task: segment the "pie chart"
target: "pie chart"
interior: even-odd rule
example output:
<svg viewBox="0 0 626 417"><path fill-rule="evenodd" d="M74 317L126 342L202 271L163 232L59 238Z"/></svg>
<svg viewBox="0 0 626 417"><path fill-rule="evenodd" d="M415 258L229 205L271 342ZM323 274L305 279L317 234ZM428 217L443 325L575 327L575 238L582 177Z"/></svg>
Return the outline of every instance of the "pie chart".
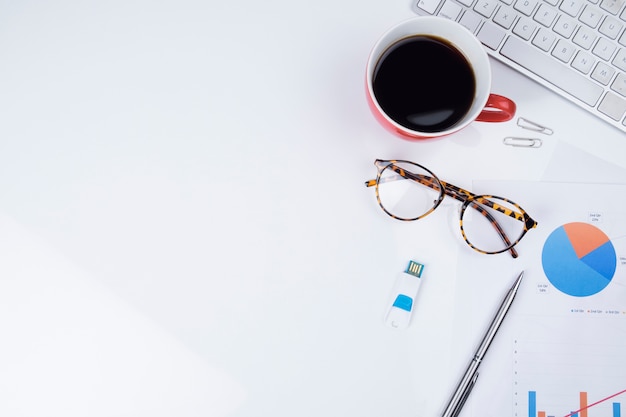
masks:
<svg viewBox="0 0 626 417"><path fill-rule="evenodd" d="M570 296L581 297L591 296L603 290L612 280L616 270L617 258L614 246L606 234L596 227L590 224L581 222L576 222L563 225L554 230L545 241L542 253L542 265L544 272L550 283L560 291Z"/></svg>

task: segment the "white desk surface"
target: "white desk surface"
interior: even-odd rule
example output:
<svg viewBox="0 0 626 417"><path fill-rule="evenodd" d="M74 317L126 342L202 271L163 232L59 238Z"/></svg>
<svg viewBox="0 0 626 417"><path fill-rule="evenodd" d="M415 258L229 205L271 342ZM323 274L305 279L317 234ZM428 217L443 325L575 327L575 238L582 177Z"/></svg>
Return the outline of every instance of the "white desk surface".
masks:
<svg viewBox="0 0 626 417"><path fill-rule="evenodd" d="M394 137L377 124L365 103L364 70L369 49L387 28L413 15L409 1L371 0L259 1L40 1L0 2L0 358L0 414L8 416L437 416L457 377L456 364L467 360L451 348L457 254L467 249L454 224L454 203L419 222L401 225L382 213L363 181L375 177L374 158L408 159L424 164L445 180L470 189L474 180L540 180L560 145L572 146L626 169L626 139L624 135L499 63L493 62L493 91L515 99L520 115L555 129L539 149L512 148L501 143L503 136L533 136L511 123L477 124L445 139L411 142ZM394 276L411 257L425 263L429 286L424 284L413 324L403 333L385 327L382 320Z"/></svg>

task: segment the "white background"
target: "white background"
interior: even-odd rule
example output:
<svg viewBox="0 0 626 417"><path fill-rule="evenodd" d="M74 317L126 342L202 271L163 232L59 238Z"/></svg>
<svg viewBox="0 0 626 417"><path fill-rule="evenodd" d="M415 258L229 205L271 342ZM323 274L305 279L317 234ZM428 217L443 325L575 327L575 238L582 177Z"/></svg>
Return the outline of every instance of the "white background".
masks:
<svg viewBox="0 0 626 417"><path fill-rule="evenodd" d="M412 142L395 137L378 125L365 103L364 72L369 50L385 29L413 15L409 1L371 0L265 1L40 1L0 2L0 414L10 416L437 416L458 375L454 333L456 262L459 251L471 251L459 237L454 202L447 202L428 218L412 224L396 222L381 211L363 181L375 177L374 158L410 159L428 167L444 180L470 189L474 180L539 180L562 145L569 145L626 168L625 136L499 63L493 63L493 91L516 100L519 115L553 128L540 149L518 149L501 144L505 136L535 136L510 122L497 125L475 123L462 132L443 139ZM395 275L412 259L427 265L413 323L404 333L385 328L382 320ZM514 187L506 197L518 201Z"/></svg>

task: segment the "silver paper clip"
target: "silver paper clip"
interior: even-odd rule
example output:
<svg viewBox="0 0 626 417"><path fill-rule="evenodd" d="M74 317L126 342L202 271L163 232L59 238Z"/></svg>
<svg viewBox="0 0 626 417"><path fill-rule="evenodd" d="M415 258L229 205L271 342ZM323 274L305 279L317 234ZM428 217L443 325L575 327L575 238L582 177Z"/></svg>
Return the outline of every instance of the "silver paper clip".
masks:
<svg viewBox="0 0 626 417"><path fill-rule="evenodd" d="M517 147L538 148L542 146L542 140L538 138L534 138L512 137L505 137L502 142L506 145Z"/></svg>
<svg viewBox="0 0 626 417"><path fill-rule="evenodd" d="M541 133L547 135L551 135L554 133L552 129L539 124L535 122L529 120L522 117L519 117L517 121L517 125L525 129L530 130Z"/></svg>

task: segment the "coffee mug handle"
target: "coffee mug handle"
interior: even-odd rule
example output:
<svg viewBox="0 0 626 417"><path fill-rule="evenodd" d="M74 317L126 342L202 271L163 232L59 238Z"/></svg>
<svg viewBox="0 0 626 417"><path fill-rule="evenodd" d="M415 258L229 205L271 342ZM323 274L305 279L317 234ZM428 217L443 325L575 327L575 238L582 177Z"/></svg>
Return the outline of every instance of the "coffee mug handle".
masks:
<svg viewBox="0 0 626 417"><path fill-rule="evenodd" d="M510 120L514 117L516 110L516 104L511 100L503 96L494 94L490 94L486 104L484 108L476 119L477 121L488 122L502 122Z"/></svg>

